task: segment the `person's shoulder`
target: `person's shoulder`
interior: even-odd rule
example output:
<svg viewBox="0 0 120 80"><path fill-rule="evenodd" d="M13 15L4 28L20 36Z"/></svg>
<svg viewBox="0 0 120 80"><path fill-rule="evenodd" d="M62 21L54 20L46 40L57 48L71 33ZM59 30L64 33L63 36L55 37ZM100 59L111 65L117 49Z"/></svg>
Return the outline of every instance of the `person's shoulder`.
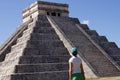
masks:
<svg viewBox="0 0 120 80"><path fill-rule="evenodd" d="M81 61L82 62L81 58L79 57L77 57L77 61Z"/></svg>
<svg viewBox="0 0 120 80"><path fill-rule="evenodd" d="M73 62L74 58L74 56L72 56L69 60L69 62Z"/></svg>

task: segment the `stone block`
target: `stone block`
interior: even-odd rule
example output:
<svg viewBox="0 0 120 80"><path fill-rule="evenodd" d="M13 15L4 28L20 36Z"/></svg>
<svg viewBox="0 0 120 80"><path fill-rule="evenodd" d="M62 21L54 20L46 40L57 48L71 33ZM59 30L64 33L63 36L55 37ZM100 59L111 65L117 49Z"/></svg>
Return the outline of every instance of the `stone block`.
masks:
<svg viewBox="0 0 120 80"><path fill-rule="evenodd" d="M0 76L0 79L3 80L10 80L11 78L11 76L9 75L5 76Z"/></svg>
<svg viewBox="0 0 120 80"><path fill-rule="evenodd" d="M92 36L92 35L96 36L100 36L98 34L95 30L87 30L85 31L89 34L88 35Z"/></svg>
<svg viewBox="0 0 120 80"><path fill-rule="evenodd" d="M26 29L23 33L23 35L30 35L31 32L32 34L33 30L32 28L30 28Z"/></svg>
<svg viewBox="0 0 120 80"><path fill-rule="evenodd" d="M80 27L84 29L85 30L90 30L87 24L80 24Z"/></svg>
<svg viewBox="0 0 120 80"><path fill-rule="evenodd" d="M117 63L120 67L120 61L117 61Z"/></svg>
<svg viewBox="0 0 120 80"><path fill-rule="evenodd" d="M18 43L15 45L11 47L11 51L18 50L16 49L21 49L22 47L22 49L26 47L26 43L22 42L24 43Z"/></svg>
<svg viewBox="0 0 120 80"><path fill-rule="evenodd" d="M59 39L58 35L54 34L44 34L35 33L31 34L31 40L59 40Z"/></svg>
<svg viewBox="0 0 120 80"><path fill-rule="evenodd" d="M47 63L59 63L68 62L68 61L70 57L69 55L42 55L36 56L32 55L34 56L21 56L20 59L19 64L34 64Z"/></svg>
<svg viewBox="0 0 120 80"><path fill-rule="evenodd" d="M66 48L61 47L57 47L53 48L55 47L51 47L45 48L47 49L40 47L42 48L25 48L23 54L26 55L69 55L69 54Z"/></svg>
<svg viewBox="0 0 120 80"><path fill-rule="evenodd" d="M55 40L56 41L50 40L52 41L48 40L29 40L28 42L27 40L27 45L26 45L29 49L29 47L32 48L33 47L34 48L43 47L45 49L49 47L64 47L63 43L61 42L63 41ZM19 45L18 44L18 46L19 46ZM16 47L17 47L17 46L16 45Z"/></svg>
<svg viewBox="0 0 120 80"><path fill-rule="evenodd" d="M120 54L120 49L118 48L110 48L109 47L108 52L111 56L119 56Z"/></svg>
<svg viewBox="0 0 120 80"><path fill-rule="evenodd" d="M15 69L15 73L29 73L40 72L53 71L61 71L68 70L68 63L43 63L39 64L28 64L20 65L16 65Z"/></svg>
<svg viewBox="0 0 120 80"><path fill-rule="evenodd" d="M87 39L90 37L86 37L84 33L80 30L78 28L73 22L68 20L69 19L57 18L58 17L54 18L52 16L52 19L56 22L55 26L57 24L58 26L64 33L67 38L68 39L72 42L70 43L74 43L72 44L77 47L80 52L79 54L83 56L81 57L84 57L86 61L90 64L92 68L88 67L91 69L93 68L93 71L95 71L95 74L93 75L102 76L109 76L118 74L119 70L108 60L104 54L103 52L102 54L102 49L97 47L98 46L100 46L96 44L97 46L94 45L91 41L92 40ZM99 36L96 31L92 30L85 30L88 34L91 38L91 36L93 37L94 36L99 37ZM85 74L90 76L89 73L90 72L87 73ZM72 33L72 32L77 32L73 34ZM104 67L100 66L103 65L104 65ZM99 38L98 41L99 43Z"/></svg>
<svg viewBox="0 0 120 80"><path fill-rule="evenodd" d="M19 62L19 58L18 57L10 60L5 60L4 62L0 63L0 69L2 70L9 69L7 68L11 69L9 68L14 67L14 64L18 64Z"/></svg>
<svg viewBox="0 0 120 80"><path fill-rule="evenodd" d="M110 47L111 48L118 48L116 44L113 42L101 42L100 45L104 50L108 51Z"/></svg>
<svg viewBox="0 0 120 80"><path fill-rule="evenodd" d="M14 68L15 64L18 64L18 59L16 60L11 60L8 62L4 61L6 62L2 63L2 65L0 67L0 76L2 75L6 76L4 75L11 75L9 74L14 73Z"/></svg>
<svg viewBox="0 0 120 80"><path fill-rule="evenodd" d="M33 33L38 33L51 34L55 34L55 32L53 28L51 27L38 27L40 28L36 27L35 27L33 31Z"/></svg>
<svg viewBox="0 0 120 80"><path fill-rule="evenodd" d="M35 73L31 73L17 74L12 74L11 76L11 80L47 80L51 79L56 80L68 80L68 71L54 71L52 72L47 72ZM2 80L4 80L3 78Z"/></svg>
<svg viewBox="0 0 120 80"><path fill-rule="evenodd" d="M7 54L5 58L5 62L7 60L9 60L22 56L23 50L24 49L19 49L15 50Z"/></svg>
<svg viewBox="0 0 120 80"><path fill-rule="evenodd" d="M36 22L34 22L29 24L28 23L28 28L32 28L31 29L36 26Z"/></svg>
<svg viewBox="0 0 120 80"><path fill-rule="evenodd" d="M115 55L110 56L114 59L113 60L117 61L115 62L120 62L120 55L117 55L113 56Z"/></svg>
<svg viewBox="0 0 120 80"><path fill-rule="evenodd" d="M107 38L104 36L99 36L99 41L102 42L108 42Z"/></svg>
<svg viewBox="0 0 120 80"><path fill-rule="evenodd" d="M91 35L91 38L98 44L100 44L98 37L99 36Z"/></svg>
<svg viewBox="0 0 120 80"><path fill-rule="evenodd" d="M77 18L73 18L73 20L76 24L80 24L79 19Z"/></svg>
<svg viewBox="0 0 120 80"><path fill-rule="evenodd" d="M39 21L37 21L36 23L36 27L51 27L50 23L47 22L49 21L45 22L41 21L43 22Z"/></svg>
<svg viewBox="0 0 120 80"><path fill-rule="evenodd" d="M23 36L17 39L17 43L21 43L25 42L30 39L30 35L25 35L27 36Z"/></svg>

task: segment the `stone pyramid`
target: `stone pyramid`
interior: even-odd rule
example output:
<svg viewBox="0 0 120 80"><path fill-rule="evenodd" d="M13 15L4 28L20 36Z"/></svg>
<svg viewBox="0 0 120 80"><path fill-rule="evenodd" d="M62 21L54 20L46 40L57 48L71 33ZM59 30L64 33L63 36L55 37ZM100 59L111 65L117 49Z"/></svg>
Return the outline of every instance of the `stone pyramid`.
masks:
<svg viewBox="0 0 120 80"><path fill-rule="evenodd" d="M78 49L79 55L83 61L83 62L85 73L86 78L100 77L109 76L120 76L120 50L114 42L109 42L105 36L101 36L94 30L90 30L88 26L85 24L81 24L77 18L73 18L69 17L68 5L66 4L48 2L40 1L36 1L36 2L30 5L30 6L23 10L23 23L18 27L16 31L0 48L0 80L51 80L49 79L58 80L68 80L68 61L70 57L70 49L75 46Z"/></svg>

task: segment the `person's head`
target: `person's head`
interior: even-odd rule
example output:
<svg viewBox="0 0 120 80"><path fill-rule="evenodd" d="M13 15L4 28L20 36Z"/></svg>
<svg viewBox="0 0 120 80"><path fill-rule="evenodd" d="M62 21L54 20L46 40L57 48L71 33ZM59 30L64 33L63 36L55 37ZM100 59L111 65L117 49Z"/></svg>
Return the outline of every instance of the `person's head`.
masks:
<svg viewBox="0 0 120 80"><path fill-rule="evenodd" d="M77 55L77 48L73 47L71 50L72 55L76 57Z"/></svg>

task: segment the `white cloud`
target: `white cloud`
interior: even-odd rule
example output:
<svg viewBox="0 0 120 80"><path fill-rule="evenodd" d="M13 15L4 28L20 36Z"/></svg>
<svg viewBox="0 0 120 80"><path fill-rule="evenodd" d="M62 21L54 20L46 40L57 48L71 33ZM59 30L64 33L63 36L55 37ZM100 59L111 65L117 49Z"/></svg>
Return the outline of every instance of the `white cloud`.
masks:
<svg viewBox="0 0 120 80"><path fill-rule="evenodd" d="M89 20L85 20L81 23L84 24L90 25L89 24Z"/></svg>

